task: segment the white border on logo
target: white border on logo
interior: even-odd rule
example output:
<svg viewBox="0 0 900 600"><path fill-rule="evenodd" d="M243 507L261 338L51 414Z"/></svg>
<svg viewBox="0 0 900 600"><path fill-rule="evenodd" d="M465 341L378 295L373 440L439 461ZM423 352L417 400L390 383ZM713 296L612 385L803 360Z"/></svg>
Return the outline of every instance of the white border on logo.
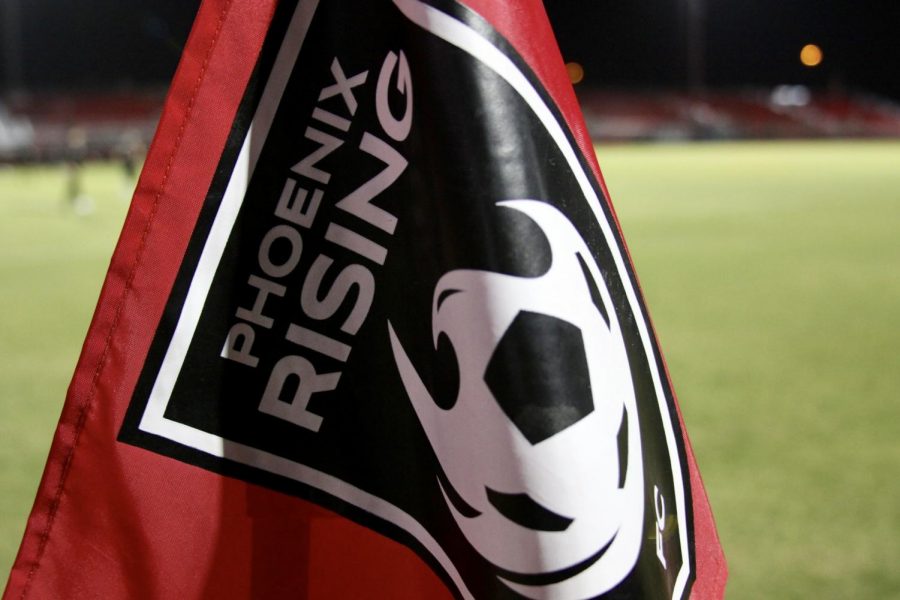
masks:
<svg viewBox="0 0 900 600"><path fill-rule="evenodd" d="M473 598L451 560L426 528L410 515L392 504L331 475L265 451L232 441L166 418L165 413L221 258L243 202L263 144L251 143L251 139L265 140L294 67L318 4L318 0L299 0L239 154L195 271L180 315L139 424L139 429L216 457L223 458L270 472L324 491L395 525L412 535L442 566L464 598ZM403 14L420 27L466 52L499 75L519 94L545 127L565 158L598 222L609 247L636 321L647 358L663 422L673 475L681 545L682 565L675 582L672 598L679 598L683 593L690 571L684 483L676 440L646 320L611 226L603 212L600 201L563 129L528 79L504 53L470 27L420 0L392 0Z"/></svg>

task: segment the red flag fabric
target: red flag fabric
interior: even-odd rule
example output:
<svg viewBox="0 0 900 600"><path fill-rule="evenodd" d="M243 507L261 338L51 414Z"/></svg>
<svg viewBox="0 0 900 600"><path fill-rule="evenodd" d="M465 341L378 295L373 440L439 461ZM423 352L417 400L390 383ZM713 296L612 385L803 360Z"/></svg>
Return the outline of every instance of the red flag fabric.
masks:
<svg viewBox="0 0 900 600"><path fill-rule="evenodd" d="M596 597L717 598L723 594L727 571L706 496L614 212L542 5L538 0L398 0L361 3L342 0L205 0L199 12L167 101L72 381L38 494L3 598L592 598Z"/></svg>

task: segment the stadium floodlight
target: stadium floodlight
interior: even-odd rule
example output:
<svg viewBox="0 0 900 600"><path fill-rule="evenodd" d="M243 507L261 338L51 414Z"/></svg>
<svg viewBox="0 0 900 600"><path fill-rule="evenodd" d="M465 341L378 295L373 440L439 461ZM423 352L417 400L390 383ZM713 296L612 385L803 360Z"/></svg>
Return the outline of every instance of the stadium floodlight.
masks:
<svg viewBox="0 0 900 600"><path fill-rule="evenodd" d="M822 50L818 45L810 43L803 46L800 52L800 61L804 66L812 68L818 67L822 63L824 56Z"/></svg>
<svg viewBox="0 0 900 600"><path fill-rule="evenodd" d="M585 71L583 65L575 61L570 61L565 65L568 76L574 86L583 81L585 75Z"/></svg>

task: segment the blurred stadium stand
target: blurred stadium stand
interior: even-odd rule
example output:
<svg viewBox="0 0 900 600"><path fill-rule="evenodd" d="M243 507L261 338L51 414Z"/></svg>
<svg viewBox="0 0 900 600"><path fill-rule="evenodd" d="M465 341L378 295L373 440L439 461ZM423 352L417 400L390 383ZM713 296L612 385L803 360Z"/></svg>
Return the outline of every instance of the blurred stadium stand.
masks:
<svg viewBox="0 0 900 600"><path fill-rule="evenodd" d="M738 139L876 138L900 137L900 107L886 100L870 96L820 92L815 94L803 86L780 86L770 90L719 91L697 94L679 92L578 90L590 134L594 141Z"/></svg>
<svg viewBox="0 0 900 600"><path fill-rule="evenodd" d="M755 89L739 91L712 91L700 94L657 90L641 91L577 89L591 136L596 142L640 140L651 141L743 139L877 138L900 137L900 106L874 96L813 92L802 86L781 86L773 89ZM155 91L76 94L19 95L0 104L0 163L63 162L102 159L132 159L140 157L150 144L162 107L165 92Z"/></svg>
<svg viewBox="0 0 900 600"><path fill-rule="evenodd" d="M64 162L103 159L133 159L145 153L154 133L164 100L164 90L138 92L101 92L74 94L19 94L0 102L0 162L11 163L46 162Z"/></svg>

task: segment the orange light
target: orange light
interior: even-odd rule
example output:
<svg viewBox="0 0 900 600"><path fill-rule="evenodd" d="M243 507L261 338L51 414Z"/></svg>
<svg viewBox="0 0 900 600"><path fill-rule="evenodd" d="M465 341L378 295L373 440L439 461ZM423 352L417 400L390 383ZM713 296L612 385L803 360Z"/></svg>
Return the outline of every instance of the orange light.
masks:
<svg viewBox="0 0 900 600"><path fill-rule="evenodd" d="M820 65L823 59L823 53L820 47L814 44L806 44L801 50L800 55L800 59L803 65L812 68Z"/></svg>
<svg viewBox="0 0 900 600"><path fill-rule="evenodd" d="M581 82L584 78L584 70L582 65L576 62L568 62L566 65L566 69L569 77L572 84L577 84Z"/></svg>

